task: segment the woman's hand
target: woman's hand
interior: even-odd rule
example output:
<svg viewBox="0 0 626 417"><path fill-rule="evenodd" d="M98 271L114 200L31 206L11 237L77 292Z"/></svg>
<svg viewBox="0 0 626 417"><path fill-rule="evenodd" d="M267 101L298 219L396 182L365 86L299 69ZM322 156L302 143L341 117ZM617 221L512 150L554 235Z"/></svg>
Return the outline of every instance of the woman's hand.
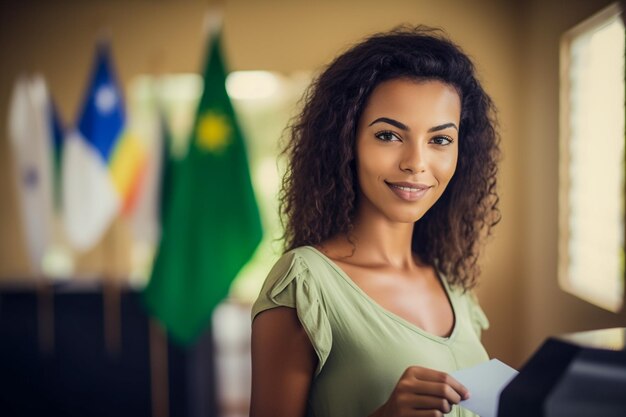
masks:
<svg viewBox="0 0 626 417"><path fill-rule="evenodd" d="M450 412L453 404L457 404L462 400L469 398L469 391L455 379L446 373L422 367L413 366L406 369L394 389L387 402L380 407L371 417L441 416Z"/></svg>

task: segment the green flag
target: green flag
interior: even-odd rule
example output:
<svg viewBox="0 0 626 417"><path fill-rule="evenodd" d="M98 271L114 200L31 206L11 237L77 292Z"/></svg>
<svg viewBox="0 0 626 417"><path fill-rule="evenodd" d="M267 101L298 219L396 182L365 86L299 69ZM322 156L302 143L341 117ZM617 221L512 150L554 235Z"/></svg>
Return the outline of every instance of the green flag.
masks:
<svg viewBox="0 0 626 417"><path fill-rule="evenodd" d="M226 72L220 48L220 34L215 32L209 47L204 75L204 88L198 108L187 155L177 166L166 188L169 195L164 198L162 235L151 277L143 295L147 309L163 323L174 340L184 344L192 343L209 324L213 309L227 294L231 283L241 268L251 257L262 237L261 223L251 183L244 141L225 87Z"/></svg>

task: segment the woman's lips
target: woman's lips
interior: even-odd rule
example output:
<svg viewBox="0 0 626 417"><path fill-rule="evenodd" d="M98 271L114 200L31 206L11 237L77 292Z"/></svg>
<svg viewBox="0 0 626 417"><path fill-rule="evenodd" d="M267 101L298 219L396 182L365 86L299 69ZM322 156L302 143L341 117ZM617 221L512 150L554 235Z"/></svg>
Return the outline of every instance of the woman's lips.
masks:
<svg viewBox="0 0 626 417"><path fill-rule="evenodd" d="M385 182L388 186L397 196L403 200L411 202L416 201L422 198L432 186L421 184L415 184L402 182L396 183Z"/></svg>

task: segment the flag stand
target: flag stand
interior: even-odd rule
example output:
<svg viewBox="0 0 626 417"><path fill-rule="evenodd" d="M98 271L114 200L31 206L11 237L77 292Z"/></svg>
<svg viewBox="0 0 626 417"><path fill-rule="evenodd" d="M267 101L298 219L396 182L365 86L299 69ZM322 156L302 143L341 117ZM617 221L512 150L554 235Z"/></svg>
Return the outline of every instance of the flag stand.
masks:
<svg viewBox="0 0 626 417"><path fill-rule="evenodd" d="M106 349L109 354L113 356L119 355L121 348L121 290L116 269L117 254L115 238L117 234L116 219L110 229L106 240L105 251L105 255L108 255L108 262L103 262L103 306L104 336Z"/></svg>
<svg viewBox="0 0 626 417"><path fill-rule="evenodd" d="M152 417L169 417L169 387L168 364L168 347L166 334L162 326L156 319L152 318L149 322L149 338L150 360L151 388Z"/></svg>
<svg viewBox="0 0 626 417"><path fill-rule="evenodd" d="M54 287L45 277L40 275L37 279L37 293L38 315L38 339L40 352L45 355L52 355L54 351Z"/></svg>

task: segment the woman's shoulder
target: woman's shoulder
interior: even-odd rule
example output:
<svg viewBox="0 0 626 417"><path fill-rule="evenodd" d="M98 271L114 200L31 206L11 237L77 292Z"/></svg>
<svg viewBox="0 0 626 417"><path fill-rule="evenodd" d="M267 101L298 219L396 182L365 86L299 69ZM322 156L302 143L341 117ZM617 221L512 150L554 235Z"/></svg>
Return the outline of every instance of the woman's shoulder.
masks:
<svg viewBox="0 0 626 417"><path fill-rule="evenodd" d="M309 294L313 292L319 292L320 283L325 281L324 277L331 272L326 266L323 254L311 246L302 246L287 251L278 259L269 272L260 291L260 298L272 299L275 303L279 297L283 302L290 306L294 304L296 295L306 287Z"/></svg>
<svg viewBox="0 0 626 417"><path fill-rule="evenodd" d="M297 309L297 316L310 339L319 359L316 374L320 372L328 356L332 342L331 328L321 301L323 292L320 288L320 277L323 273L318 265L317 254L314 248L303 246L285 252L278 260L270 271L252 308L252 319L264 311L278 307L285 307Z"/></svg>
<svg viewBox="0 0 626 417"><path fill-rule="evenodd" d="M301 246L289 250L282 254L271 270L268 276L284 275L290 271L301 273L316 267L322 259L324 255L319 250L312 246Z"/></svg>
<svg viewBox="0 0 626 417"><path fill-rule="evenodd" d="M279 258L270 271L266 279L266 285L280 281L285 281L302 280L307 282L309 286L317 286L322 285L326 281L328 277L334 277L337 273L336 269L332 260L324 253L320 249L313 246L301 246L287 251Z"/></svg>

